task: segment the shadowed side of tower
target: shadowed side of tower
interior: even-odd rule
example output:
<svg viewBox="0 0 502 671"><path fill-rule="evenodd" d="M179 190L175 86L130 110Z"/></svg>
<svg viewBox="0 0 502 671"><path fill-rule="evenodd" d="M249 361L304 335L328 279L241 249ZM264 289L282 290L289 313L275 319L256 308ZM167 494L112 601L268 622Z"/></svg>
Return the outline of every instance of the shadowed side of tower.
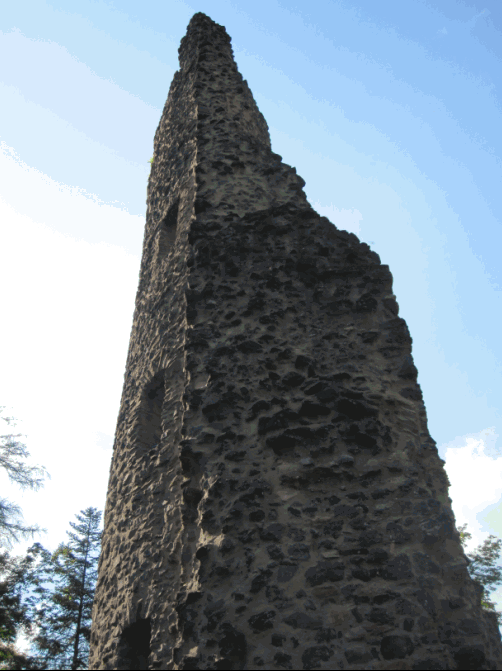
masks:
<svg viewBox="0 0 502 671"><path fill-rule="evenodd" d="M307 203L301 178L271 150L268 128L236 66L226 30L201 13L193 16L179 50L180 70L175 74L155 139L140 278L110 476L103 541L93 615L90 669L466 669L494 669L502 667L502 648L495 616L481 610L479 590L470 578L451 507L444 465L430 436L406 323L399 317L389 269L357 236L338 230Z"/></svg>

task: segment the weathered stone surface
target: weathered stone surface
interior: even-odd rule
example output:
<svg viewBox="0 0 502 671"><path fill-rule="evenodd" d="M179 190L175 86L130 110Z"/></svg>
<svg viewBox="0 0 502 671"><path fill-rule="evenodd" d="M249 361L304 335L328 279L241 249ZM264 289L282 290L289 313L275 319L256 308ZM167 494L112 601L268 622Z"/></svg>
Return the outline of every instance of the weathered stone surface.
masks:
<svg viewBox="0 0 502 671"><path fill-rule="evenodd" d="M92 630L91 669L360 669L502 669L502 648L495 616L481 611L479 591L470 578L453 517L444 465L430 436L406 323L399 317L389 269L357 236L338 230L310 207L302 189L304 181L271 150L267 126L235 64L227 32L200 12L193 17L179 49L180 69L175 75L155 138L141 271L112 463Z"/></svg>

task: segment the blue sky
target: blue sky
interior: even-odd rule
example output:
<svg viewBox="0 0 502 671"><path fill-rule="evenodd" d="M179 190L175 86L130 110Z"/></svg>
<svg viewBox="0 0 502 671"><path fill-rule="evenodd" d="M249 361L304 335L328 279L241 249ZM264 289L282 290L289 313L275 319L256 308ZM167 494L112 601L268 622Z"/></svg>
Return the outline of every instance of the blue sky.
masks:
<svg viewBox="0 0 502 671"><path fill-rule="evenodd" d="M468 522L476 544L492 533L502 537L501 368L501 322L500 251L502 247L502 163L501 159L502 5L499 0L406 0L312 0L308 3L268 2L112 2L19 0L3 8L0 23L0 269L3 291L0 401L15 418L35 461L45 464L53 478L39 494L21 493L0 483L23 507L27 522L38 522L49 530L42 542L55 547L76 512L90 505L104 509L111 449L121 392L141 256L147 182L154 135L177 63L177 50L192 14L201 10L226 28L231 37L236 61L269 125L273 149L305 179L308 201L337 226L355 232L391 267L400 313L409 325L431 433L445 462L452 486L450 492L458 524Z"/></svg>

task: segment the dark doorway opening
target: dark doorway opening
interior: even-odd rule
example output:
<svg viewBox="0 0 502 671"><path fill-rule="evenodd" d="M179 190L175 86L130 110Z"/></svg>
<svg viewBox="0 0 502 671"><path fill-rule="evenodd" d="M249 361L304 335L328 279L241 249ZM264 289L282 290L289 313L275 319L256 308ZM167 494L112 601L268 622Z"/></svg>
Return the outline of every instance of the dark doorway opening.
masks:
<svg viewBox="0 0 502 671"><path fill-rule="evenodd" d="M136 621L124 629L121 636L121 648L120 653L119 668L124 669L129 669L133 671L140 670L148 670L148 659L151 652L150 646L151 632L151 623L150 618L141 619L138 608L138 613Z"/></svg>

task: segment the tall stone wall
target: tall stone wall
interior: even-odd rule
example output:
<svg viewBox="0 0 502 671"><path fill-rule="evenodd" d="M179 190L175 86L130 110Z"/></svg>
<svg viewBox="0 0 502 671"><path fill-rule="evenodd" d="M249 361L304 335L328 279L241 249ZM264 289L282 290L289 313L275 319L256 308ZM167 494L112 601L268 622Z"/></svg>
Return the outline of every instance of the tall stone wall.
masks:
<svg viewBox="0 0 502 671"><path fill-rule="evenodd" d="M479 590L469 576L448 495L448 480L427 423L406 323L399 317L389 269L358 237L338 229L311 208L302 189L304 181L271 150L267 125L236 66L226 30L200 12L193 17L180 47L180 69L175 75L155 138L141 272L110 476L101 559L93 615L90 669L502 669L502 647L495 616L481 610Z"/></svg>

